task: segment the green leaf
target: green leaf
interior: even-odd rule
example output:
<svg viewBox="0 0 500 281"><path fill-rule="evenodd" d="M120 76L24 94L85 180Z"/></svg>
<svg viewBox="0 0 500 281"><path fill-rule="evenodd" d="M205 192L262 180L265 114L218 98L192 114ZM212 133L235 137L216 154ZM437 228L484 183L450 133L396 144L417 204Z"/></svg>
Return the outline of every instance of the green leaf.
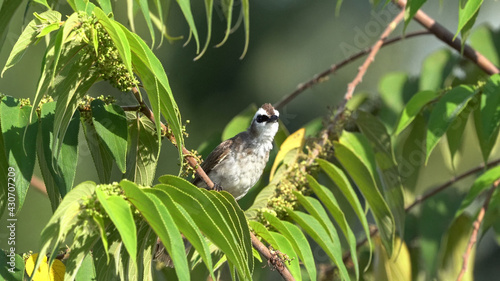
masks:
<svg viewBox="0 0 500 281"><path fill-rule="evenodd" d="M242 3L242 7L243 19L245 30L245 43L243 52L241 56L240 55L240 59L243 59L245 56L248 50L249 40L250 42L249 35L250 31L249 8L249 0L242 0L241 3Z"/></svg>
<svg viewBox="0 0 500 281"><path fill-rule="evenodd" d="M41 233L40 242L41 246L34 271L36 271L39 266L42 259L48 253L49 247L53 246L50 252L49 264L52 264L53 261L59 248L66 238L76 225L79 219L78 218L82 211L81 206L82 202L91 198L95 191L96 185L95 183L88 181L80 184L73 188L65 197Z"/></svg>
<svg viewBox="0 0 500 281"><path fill-rule="evenodd" d="M20 60L26 51L28 47L36 41L40 26L44 26L61 21L61 14L56 11L51 10L43 13L39 15L35 13L35 17L26 27L23 31L15 44L12 49L7 60L6 64L3 69L1 74L2 78L6 70L10 68L20 61ZM16 4L18 5L22 2L14 0L5 1L2 7L2 11L4 6L4 5L8 5L10 9L13 9ZM9 30L6 28L1 28L0 30ZM1 17L1 19L7 19L7 17ZM13 11L11 15L14 15Z"/></svg>
<svg viewBox="0 0 500 281"><path fill-rule="evenodd" d="M374 257L374 280L386 280L391 281L408 280L412 280L412 266L410 256L408 249L405 242L396 237L396 245L402 243L399 249L397 256L392 257L388 256L381 244L380 239L376 238L376 249Z"/></svg>
<svg viewBox="0 0 500 281"><path fill-rule="evenodd" d="M246 217L249 219L255 219L260 212L261 208L266 208L268 204L269 198L271 198L275 192L276 188L276 184L271 183L263 188L258 194L255 198L254 202L253 203L245 212Z"/></svg>
<svg viewBox="0 0 500 281"><path fill-rule="evenodd" d="M322 169L338 187L352 207L355 213L360 221L368 241L370 252L370 257L373 250L373 245L370 236L370 231L367 219L365 214L354 189L351 185L349 180L345 174L340 168L325 160L317 158L316 161ZM338 205L333 193L329 190L318 184L312 176L306 175L307 179L310 186L318 197L327 208L332 215L337 214ZM337 217L336 221L340 221Z"/></svg>
<svg viewBox="0 0 500 281"><path fill-rule="evenodd" d="M444 83L447 77L451 74L454 63L455 65L456 58L453 57L451 51L447 49L443 49L435 52L429 55L424 61L422 66L421 73L419 81L419 87L420 91L429 90L436 91L444 87Z"/></svg>
<svg viewBox="0 0 500 281"><path fill-rule="evenodd" d="M308 180L309 184L317 196L327 202L325 205L342 231L348 243L351 254L352 262L353 262L357 281L359 278L359 265L357 255L357 251L356 238L347 221L344 214L330 191L325 187L318 184L313 177L308 176ZM330 238L333 243L338 243L339 246L341 243L336 230L326 212L319 201L312 197L304 197L301 193L293 192L299 202L304 208L307 211L317 220L328 233Z"/></svg>
<svg viewBox="0 0 500 281"><path fill-rule="evenodd" d="M176 140L176 144L181 162L183 158L182 149L184 142L181 126L181 116L169 85L168 79L161 63L158 59L139 36L128 31L125 27L121 26L126 35L132 50L132 58L135 70L142 82L150 101L155 119L160 119L160 112L166 120ZM161 143L161 133L160 123L156 121L156 126L158 143Z"/></svg>
<svg viewBox="0 0 500 281"><path fill-rule="evenodd" d="M467 207L471 205L474 200L485 190L491 187L496 180L500 179L500 166L495 166L497 167L490 168L475 180L467 195L463 200L460 207L456 213L455 218L461 215Z"/></svg>
<svg viewBox="0 0 500 281"><path fill-rule="evenodd" d="M99 235L95 234L91 230L87 230L82 233L75 234L75 239L73 243L70 247L68 260L67 258L66 263L66 270L64 276L64 280L73 280L77 278L76 280L96 280L91 278L91 276L95 276L95 272L94 267L92 263L92 256L89 254L92 250L99 240ZM82 278L84 279L77 279Z"/></svg>
<svg viewBox="0 0 500 281"><path fill-rule="evenodd" d="M171 257L176 270L177 276L180 280L190 280L190 273L184 249L184 245L182 238L176 225L166 206L162 204L160 200L154 195L145 193L134 183L123 179L120 183L128 199L140 212L155 232L160 238Z"/></svg>
<svg viewBox="0 0 500 281"><path fill-rule="evenodd" d="M487 58L495 65L500 65L500 52L498 51L500 48L500 36L497 36L500 34L500 30L493 31L488 25L482 25L477 27L470 37L470 45L476 50L482 54Z"/></svg>
<svg viewBox="0 0 500 281"><path fill-rule="evenodd" d="M405 210L404 206L405 202L404 195L399 173L398 166L395 160L391 142L391 138L383 124L374 116L363 111L358 111L358 118L356 122L358 127L371 143L375 153L375 159L377 163L379 172L382 176L382 180L383 194L395 220L396 225L396 229L401 237L404 237Z"/></svg>
<svg viewBox="0 0 500 281"><path fill-rule="evenodd" d="M58 155L52 150L53 144L57 141L53 133L54 121L54 116L56 105L55 101L41 105L40 126L40 139L37 144L38 150L38 159L53 211L55 211L60 201L72 188L76 171L76 166L78 162L78 136L80 125L80 112L76 111L69 124L67 132L62 143L61 151L57 160L54 156Z"/></svg>
<svg viewBox="0 0 500 281"><path fill-rule="evenodd" d="M261 223L257 221L251 220L250 219L249 224L253 231L260 237L266 241L273 247L275 247L276 250L277 248L277 243L274 239L269 230Z"/></svg>
<svg viewBox="0 0 500 281"><path fill-rule="evenodd" d="M194 59L195 61L201 58L206 51L208 47L211 38L212 30L212 24L213 4L214 0L206 0L204 1L205 5L205 9L207 22L207 36L204 47L203 48L199 54Z"/></svg>
<svg viewBox="0 0 500 281"><path fill-rule="evenodd" d="M194 36L196 44L196 51L197 55L199 53L199 49L200 47L198 34L191 9L191 4L189 0L177 0L177 2L189 26L190 30L190 36L191 34Z"/></svg>
<svg viewBox="0 0 500 281"><path fill-rule="evenodd" d="M117 229L130 256L136 263L137 248L137 244L136 227L130 206L121 196L114 195L110 196L106 196L102 190L99 187L96 191L96 194L99 201L106 212Z"/></svg>
<svg viewBox="0 0 500 281"><path fill-rule="evenodd" d="M429 117L426 141L426 164L430 155L430 154L437 144L438 142L451 125L464 109L475 93L474 89L471 86L461 85L456 87L444 94L434 107Z"/></svg>
<svg viewBox="0 0 500 281"><path fill-rule="evenodd" d="M96 280L96 276L94 267L94 263L91 255L86 255L82 262L81 263L78 271L75 277L76 281L77 280L87 281ZM68 266L65 271L68 272Z"/></svg>
<svg viewBox="0 0 500 281"><path fill-rule="evenodd" d="M450 153L451 157L451 163L453 164L454 155L455 155L459 148L463 145L462 136L464 132L470 114L473 108L475 107L476 103L472 99L465 108L457 117L452 123L446 133L447 140Z"/></svg>
<svg viewBox="0 0 500 281"><path fill-rule="evenodd" d="M154 125L148 118L142 115L139 117L135 114L127 112L127 118L129 134L127 149L127 169L125 174L125 178L145 186L151 185L154 179L158 161L159 146Z"/></svg>
<svg viewBox="0 0 500 281"><path fill-rule="evenodd" d="M113 156L121 172L125 174L126 168L126 163L127 131L127 118L125 117L125 113L121 107L115 104L106 105L101 99L96 99L91 102L92 120L98 135L105 145L105 147L109 154Z"/></svg>
<svg viewBox="0 0 500 281"><path fill-rule="evenodd" d="M322 205L317 199L310 197L306 197L300 193L295 191L293 194L298 197L296 198L304 208L323 227L323 229L328 235L333 244L342 245L336 229ZM358 256L356 252L356 237L349 226L343 212L339 209L338 205L335 205L336 208L332 214L335 220L344 234L349 245L349 249L351 252L352 263L354 264L354 270L356 274L356 280L359 280L359 271ZM330 249L339 251L338 256L342 256L342 247L337 246ZM291 209L287 209L288 213L293 212ZM340 266L345 266L342 261ZM304 216L300 214L294 214L300 216Z"/></svg>
<svg viewBox="0 0 500 281"><path fill-rule="evenodd" d="M453 223L449 228L442 239L443 240L438 255L439 259L437 265L438 270L436 280L453 280L458 276L462 268L463 260L464 262L463 256L466 251L470 239L470 235L472 228L473 219L464 214L455 219ZM476 246L474 246L469 254L469 261L467 265L467 270L462 280L473 281L473 277L475 256Z"/></svg>
<svg viewBox="0 0 500 281"><path fill-rule="evenodd" d="M0 274L3 278L3 280L16 281L24 281L25 264L23 259L20 255L13 252L7 251L7 254L3 249L0 253L0 262L3 266L0 266Z"/></svg>
<svg viewBox="0 0 500 281"><path fill-rule="evenodd" d="M480 8L484 0L460 0L459 10L458 17L458 24L457 31L454 36L453 40L456 38L459 32L468 32L472 26L476 18ZM462 44L465 44L465 40L463 37ZM466 28L467 26L467 30L463 30Z"/></svg>
<svg viewBox="0 0 500 281"><path fill-rule="evenodd" d="M233 6L234 0L224 0L220 2L223 14L226 20L226 30L225 35L221 42L220 43L216 45L216 47L220 47L221 46L225 43L228 38L230 33L231 33L232 15L233 11Z"/></svg>
<svg viewBox="0 0 500 281"><path fill-rule="evenodd" d="M97 0L97 2L101 8L102 10L105 14L109 14L113 12L112 9L111 1L109 0Z"/></svg>
<svg viewBox="0 0 500 281"><path fill-rule="evenodd" d="M381 234L382 241L389 255L392 255L394 243L395 227L394 219L378 188L371 172L364 161L360 158L349 148L342 143L335 142L334 145L335 153L338 159L354 181L367 201L374 216L375 221Z"/></svg>
<svg viewBox="0 0 500 281"><path fill-rule="evenodd" d="M251 279L251 273L253 266L253 262L251 246L249 236L249 230L243 212L230 194L226 192L207 191L196 187L187 181L177 177L169 175L161 176L159 181L168 186L160 185L155 187L161 188L171 196L174 201L183 206L193 219L204 234L227 255L229 261L235 265L241 278L246 279ZM230 210L227 204L233 205ZM234 218L236 212L238 219Z"/></svg>
<svg viewBox="0 0 500 281"><path fill-rule="evenodd" d="M250 104L249 106L233 118L226 126L223 131L222 136L222 141L226 140L233 137L239 133L246 130L249 126L257 110L256 104Z"/></svg>
<svg viewBox="0 0 500 281"><path fill-rule="evenodd" d="M8 196L8 180L9 176L8 174L9 170L9 166L8 161L6 154L5 154L3 137L1 127L1 121L0 124L0 168L2 171L6 171L8 172L0 173L0 185L6 187L7 187L7 188L0 188L0 218L8 205L8 201L7 194ZM1 117L1 112L2 106L0 106L0 119Z"/></svg>
<svg viewBox="0 0 500 281"><path fill-rule="evenodd" d="M285 263L291 274L296 280L301 281L302 279L301 271L299 262L299 258L291 244L289 240L283 235L279 233L275 232L269 232L274 241L276 241L276 246L272 246L279 252L288 255L286 256L292 260L288 263Z"/></svg>
<svg viewBox="0 0 500 281"><path fill-rule="evenodd" d="M286 221L282 221L270 213L264 212L264 217L268 220L270 224L278 230L292 245L294 250L298 255L300 259L303 263L311 279L312 280L316 280L316 274L317 274L315 265L314 260L310 246L305 236L296 225Z"/></svg>
<svg viewBox="0 0 500 281"><path fill-rule="evenodd" d="M399 135L402 131L408 127L420 113L424 107L439 97L438 92L432 91L426 90L428 91L421 91L417 93L409 100L400 116L399 120L394 133L395 135Z"/></svg>
<svg viewBox="0 0 500 281"><path fill-rule="evenodd" d="M82 126L86 141L94 163L100 183L104 184L110 182L113 158L109 153L103 141L98 135L95 127L91 118L82 118Z"/></svg>
<svg viewBox="0 0 500 281"><path fill-rule="evenodd" d="M405 8L404 22L405 21L404 29L405 31L409 23L413 18L417 12L422 6L426 1L427 0L408 0L406 5Z"/></svg>
<svg viewBox="0 0 500 281"><path fill-rule="evenodd" d="M293 220L303 228L314 241L316 241L327 254L330 258L337 266L340 272L341 280L350 280L349 274L345 265L342 259L342 248L340 242L337 236L337 241L332 241L325 230L317 219L310 215L299 211L293 211L287 207L287 212ZM311 280L316 280L313 279L311 275Z"/></svg>
<svg viewBox="0 0 500 281"><path fill-rule="evenodd" d="M1 100L0 107L0 117L3 140L5 154L8 160L8 166L15 169L14 183L9 181L10 184L15 184L15 194L17 201L17 213L22 208L30 183L34 169L36 154L36 142L38 130L37 120L29 121L31 106L26 105L21 107L18 100L10 96L6 96Z"/></svg>
<svg viewBox="0 0 500 281"><path fill-rule="evenodd" d="M149 7L148 2L147 0L137 0L135 1L139 6L140 8L145 20L152 40L152 44L150 45L154 46L155 40L155 34L150 15L150 11Z"/></svg>
<svg viewBox="0 0 500 281"><path fill-rule="evenodd" d="M181 205L177 203L162 189L158 185L154 188L150 189L145 189L144 192L153 194L161 200L163 204L167 207L175 222L179 229L200 255L211 275L215 280L213 263L207 243L203 237L194 220Z"/></svg>

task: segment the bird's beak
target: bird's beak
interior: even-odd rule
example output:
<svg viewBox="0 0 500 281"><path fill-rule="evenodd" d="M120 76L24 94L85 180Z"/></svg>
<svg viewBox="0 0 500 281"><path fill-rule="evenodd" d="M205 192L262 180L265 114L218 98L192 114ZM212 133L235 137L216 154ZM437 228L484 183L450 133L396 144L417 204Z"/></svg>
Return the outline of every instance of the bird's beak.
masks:
<svg viewBox="0 0 500 281"><path fill-rule="evenodd" d="M279 117L276 115L272 115L267 122L268 123L273 123L278 121Z"/></svg>

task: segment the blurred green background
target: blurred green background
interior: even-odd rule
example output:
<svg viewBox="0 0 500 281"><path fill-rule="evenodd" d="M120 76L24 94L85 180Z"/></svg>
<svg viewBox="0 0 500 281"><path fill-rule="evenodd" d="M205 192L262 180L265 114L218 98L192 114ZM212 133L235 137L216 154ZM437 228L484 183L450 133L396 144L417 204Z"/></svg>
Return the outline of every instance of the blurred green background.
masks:
<svg viewBox="0 0 500 281"><path fill-rule="evenodd" d="M183 47L185 39L170 43L165 40L162 46L154 49L164 66L184 121L189 120L186 147L196 149L204 140L218 138L226 124L237 114L253 103L259 106L266 102L274 103L293 91L297 85L310 79L333 64L344 59L354 51L364 49L374 43L389 21L395 16L394 9L373 9L368 0L344 1L339 15L335 16L336 1L319 0L315 1L281 0L267 1L259 0L250 2L250 43L248 52L244 60L239 59L244 47L244 34L242 26L219 48L210 47L201 59L193 61L196 49L193 41ZM282 120L291 133L314 118L324 116L330 107L334 108L343 97L347 84L353 79L362 59L337 72L326 81L308 90L280 110ZM384 75L394 71L418 75L424 57L445 46L431 35L407 40L382 49L360 84L356 89L377 96L379 81ZM39 248L39 233L51 215L49 200L35 189L30 189L23 209L18 216L17 233L18 253ZM45 42L40 42L37 46L30 48L20 63L8 71L0 81L0 92L19 98L34 98ZM458 5L457 1L430 1L423 7L426 12L452 31L456 30ZM487 280L492 263L498 265L500 254L498 246L492 246L493 240L487 235L479 247L475 273L479 280ZM30 7L27 12L22 4L14 18L0 55L0 65L4 65L11 48L22 31L19 27L30 19L23 20L24 13L29 16L35 11L42 11L37 7ZM429 187L448 180L455 172L443 161L430 161L436 165L422 170L424 181L418 184L422 187ZM98 180L86 143L81 141L75 185L85 180ZM169 142L164 141L157 172L157 176L167 173L177 174L179 168L176 151ZM496 29L500 23L500 1L485 1L475 25L488 24ZM188 37L188 27L177 4L173 2L168 20L169 35ZM211 46L217 45L224 36L225 22L219 1L214 1L213 28ZM123 106L134 102L130 94L117 92L104 81L91 88L92 95L114 95ZM192 6L202 45L206 35L206 21L203 3L199 1ZM466 160L456 168L456 172L464 171L476 165L479 161L478 145L474 143L475 150L460 156ZM127 24L125 4L117 0L114 4L115 17L123 23ZM136 19L136 32L147 41L151 42L142 17L138 12ZM474 135L467 135L464 141L465 145L476 142ZM69 14L71 9L61 1L60 11ZM422 29L415 23L410 23L407 32ZM434 153L434 157L440 158L446 149L440 149ZM5 240L1 239L1 248L6 248ZM393 34L402 34L400 26ZM40 177L39 168L34 173ZM471 181L463 181L465 187ZM435 177L438 170L441 177ZM454 197L451 191L447 196Z"/></svg>

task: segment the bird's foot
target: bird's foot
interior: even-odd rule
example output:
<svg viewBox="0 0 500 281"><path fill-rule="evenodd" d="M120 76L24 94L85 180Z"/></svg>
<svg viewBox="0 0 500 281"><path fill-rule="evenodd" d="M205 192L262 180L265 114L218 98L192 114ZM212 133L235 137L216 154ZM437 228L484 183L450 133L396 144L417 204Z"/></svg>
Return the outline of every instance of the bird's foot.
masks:
<svg viewBox="0 0 500 281"><path fill-rule="evenodd" d="M223 190L222 186L220 184L216 183L214 183L213 190L217 191L219 192Z"/></svg>

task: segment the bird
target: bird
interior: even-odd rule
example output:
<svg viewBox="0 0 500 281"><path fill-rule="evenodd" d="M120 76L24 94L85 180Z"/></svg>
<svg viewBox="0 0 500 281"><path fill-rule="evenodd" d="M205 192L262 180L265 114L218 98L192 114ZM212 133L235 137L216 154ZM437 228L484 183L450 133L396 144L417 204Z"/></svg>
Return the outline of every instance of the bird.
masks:
<svg viewBox="0 0 500 281"><path fill-rule="evenodd" d="M230 193L237 200L242 199L261 177L269 158L269 154L273 147L274 138L279 128L279 111L274 108L271 104L265 103L258 109L253 118L248 129L221 143L208 155L206 159L201 165L201 167L214 184L214 189L218 191L224 190ZM154 259L169 267L173 267L173 262L158 237L157 242L156 251ZM209 189L207 185L199 175L196 175L192 182L195 185L200 188ZM184 239L187 256L191 247L190 242Z"/></svg>
<svg viewBox="0 0 500 281"><path fill-rule="evenodd" d="M256 112L248 129L221 143L212 151L201 165L202 168L215 185L214 189L227 191L231 194L238 200L245 196L249 190L259 180L268 161L270 152L273 147L273 141L279 127L279 111L273 108L271 104L265 103ZM208 187L199 175L196 175L192 183L199 187L208 189Z"/></svg>

